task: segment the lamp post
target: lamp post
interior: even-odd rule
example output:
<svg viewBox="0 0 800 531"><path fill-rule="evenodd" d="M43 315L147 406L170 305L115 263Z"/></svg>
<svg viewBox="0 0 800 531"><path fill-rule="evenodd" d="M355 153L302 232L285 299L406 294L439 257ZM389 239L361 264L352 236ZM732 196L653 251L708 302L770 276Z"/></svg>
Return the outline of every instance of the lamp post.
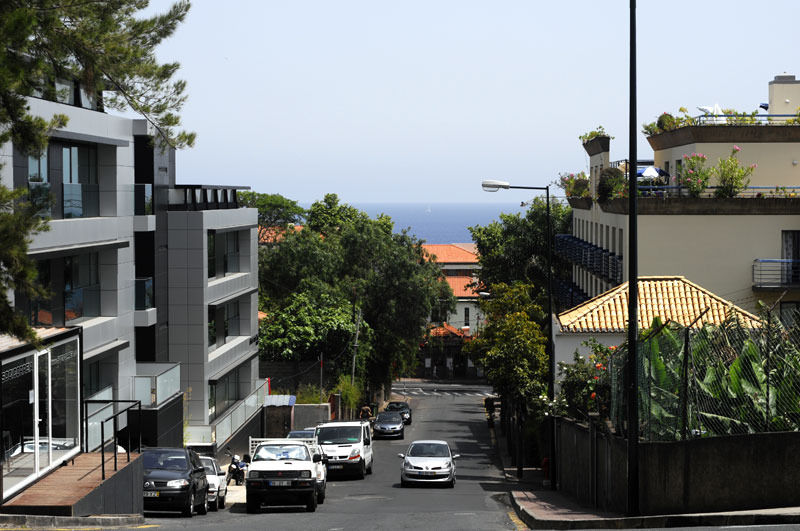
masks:
<svg viewBox="0 0 800 531"><path fill-rule="evenodd" d="M502 189L540 190L545 192L547 225L547 260L548 324L547 346L549 363L548 398L551 403L555 398L555 357L553 337L553 325L552 321L553 309L552 255L552 221L550 209L550 201L549 186L540 187L532 186L514 186L507 182L495 180L483 180L482 185L483 190L487 192L496 192ZM555 422L553 418L553 423L550 443L550 472L551 484L554 489L557 483L553 481L555 468ZM522 478L522 463L518 458L517 467L518 477Z"/></svg>

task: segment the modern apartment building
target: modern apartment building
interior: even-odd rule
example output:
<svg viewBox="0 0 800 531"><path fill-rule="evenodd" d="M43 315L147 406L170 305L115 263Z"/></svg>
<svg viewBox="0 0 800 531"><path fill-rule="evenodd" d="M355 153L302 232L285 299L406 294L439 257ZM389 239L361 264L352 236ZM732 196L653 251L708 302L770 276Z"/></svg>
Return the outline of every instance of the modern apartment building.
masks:
<svg viewBox="0 0 800 531"><path fill-rule="evenodd" d="M648 141L653 149L653 165L675 176L685 155L703 153L711 166L728 156L736 145L742 166L758 164L751 177L750 188L733 198L716 198L710 191L694 198L670 180L660 187L641 191L638 201L638 274L645 276L682 275L748 311L756 311L759 300L771 305L781 297L780 308L785 317L800 304L800 125L791 121L800 105L800 82L790 75L779 75L769 83L769 115L740 117L700 116L690 124L649 136ZM627 280L628 229L629 223L627 199L612 199L605 202L573 199L573 234L557 236L556 251L573 263L573 281L591 298ZM608 137L593 140L583 145L590 157L591 188L595 196L601 171L610 166L625 167L624 161L611 162Z"/></svg>
<svg viewBox="0 0 800 531"><path fill-rule="evenodd" d="M84 404L84 400L142 401L142 416L120 417L118 430L121 436L141 430L144 445L181 445L192 442L224 443L253 416L262 383L257 381L257 309L256 210L238 207L235 186L176 185L175 152L158 146L145 121L106 114L99 100L86 94L77 83L59 82L58 101L29 97L30 113L48 118L57 112L69 116L67 127L53 131L45 154L36 158L22 153L10 143L0 146L0 183L9 188L28 188L31 198L42 202L51 229L35 236L28 253L36 260L41 281L51 290L49 300L28 300L14 293L14 308L28 316L48 345L42 353L8 339L0 344L2 363L2 438L4 466L3 498L42 476L80 448L91 451L99 445L99 422L128 403ZM56 393L66 373L80 394L63 399ZM7 384L17 378L19 386Z"/></svg>

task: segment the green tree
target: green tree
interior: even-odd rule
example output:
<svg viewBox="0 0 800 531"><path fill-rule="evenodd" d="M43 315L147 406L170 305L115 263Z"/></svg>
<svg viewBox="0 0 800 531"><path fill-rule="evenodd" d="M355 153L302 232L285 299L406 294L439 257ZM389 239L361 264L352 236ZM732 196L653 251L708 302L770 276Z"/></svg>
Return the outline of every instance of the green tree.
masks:
<svg viewBox="0 0 800 531"><path fill-rule="evenodd" d="M159 43L173 34L178 24L185 19L191 3L184 0L174 3L166 13L147 18L139 16L149 3L145 0L71 1L50 0L6 0L0 4L0 44L3 50L0 61L0 143L12 140L17 148L26 153L38 154L45 147L50 127L62 127L67 119L63 116L45 118L30 115L26 97L38 94L55 98L55 79L78 80L87 94L102 101L104 107L122 110L128 109L142 115L168 144L177 147L192 145L196 134L177 130L180 120L178 113L186 99L186 82L172 79L180 66L176 63L159 64L155 56L155 49Z"/></svg>
<svg viewBox="0 0 800 531"><path fill-rule="evenodd" d="M493 222L486 226L469 227L479 254L479 284L485 287L499 283L530 282L545 294L548 285L547 280L548 224L546 203L542 198L536 197L524 217L519 214L501 214L499 222ZM553 235L561 233L570 233L572 215L570 206L557 200L551 200L550 211ZM553 253L554 286L559 280L570 281L571 272L569 265Z"/></svg>
<svg viewBox="0 0 800 531"><path fill-rule="evenodd" d="M306 210L299 206L297 202L286 198L279 194L267 194L255 192L238 192L237 196L240 203L244 206L258 209L259 241L263 242L271 235L277 235L275 230L285 229L289 226L299 223L305 218Z"/></svg>

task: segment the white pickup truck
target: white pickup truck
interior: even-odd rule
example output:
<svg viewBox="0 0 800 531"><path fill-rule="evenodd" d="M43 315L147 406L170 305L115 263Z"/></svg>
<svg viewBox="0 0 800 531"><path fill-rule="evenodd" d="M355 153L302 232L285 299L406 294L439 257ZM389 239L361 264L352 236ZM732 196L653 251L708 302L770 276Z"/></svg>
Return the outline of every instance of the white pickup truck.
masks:
<svg viewBox="0 0 800 531"><path fill-rule="evenodd" d="M252 457L246 479L246 503L248 512L258 512L262 504L273 505L290 505L295 504L306 505L306 509L311 512L315 511L318 503L324 503L326 488L325 458L315 439L298 439L250 438L250 449Z"/></svg>

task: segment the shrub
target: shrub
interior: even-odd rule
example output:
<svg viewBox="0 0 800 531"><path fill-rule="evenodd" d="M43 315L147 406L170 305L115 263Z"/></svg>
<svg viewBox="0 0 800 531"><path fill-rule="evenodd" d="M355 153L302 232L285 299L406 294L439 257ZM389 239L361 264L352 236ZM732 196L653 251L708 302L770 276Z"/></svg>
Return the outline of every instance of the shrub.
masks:
<svg viewBox="0 0 800 531"><path fill-rule="evenodd" d="M705 168L705 164L707 157L701 153L693 153L690 155L684 155L682 164L677 176L679 186L686 187L691 197L698 197L708 186L712 171L710 168Z"/></svg>
<svg viewBox="0 0 800 531"><path fill-rule="evenodd" d="M612 198L621 197L627 197L628 187L624 172L618 168L604 168L600 174L598 184L598 201L607 201Z"/></svg>
<svg viewBox="0 0 800 531"><path fill-rule="evenodd" d="M584 344L592 349L592 354L585 358L576 352L573 363L559 362L559 370L562 377L561 383L560 398L565 402L567 414L575 418L585 418L589 412L597 412L604 418L608 417L611 395L610 389L609 362L616 347L606 347L592 338Z"/></svg>
<svg viewBox="0 0 800 531"><path fill-rule="evenodd" d="M750 180L750 176L758 165L754 164L744 168L736 157L741 150L740 146L734 145L730 155L724 159L720 159L718 166L712 170L718 182L717 188L715 191L715 197L722 198L728 198L735 197L749 186Z"/></svg>
<svg viewBox="0 0 800 531"><path fill-rule="evenodd" d="M595 138L600 137L608 137L614 139L607 134L602 125L600 125L594 130L592 130L579 136L579 140L584 144Z"/></svg>
<svg viewBox="0 0 800 531"><path fill-rule="evenodd" d="M557 181L557 185L564 190L567 197L577 197L581 198L586 197L590 197L590 182L589 177L583 172L578 173L564 173L559 175L559 180Z"/></svg>
<svg viewBox="0 0 800 531"><path fill-rule="evenodd" d="M669 113L665 112L660 115L655 122L643 124L643 133L647 136L651 136L682 127L695 124L695 120L688 114L688 110L684 107L679 108L680 116L675 116Z"/></svg>

